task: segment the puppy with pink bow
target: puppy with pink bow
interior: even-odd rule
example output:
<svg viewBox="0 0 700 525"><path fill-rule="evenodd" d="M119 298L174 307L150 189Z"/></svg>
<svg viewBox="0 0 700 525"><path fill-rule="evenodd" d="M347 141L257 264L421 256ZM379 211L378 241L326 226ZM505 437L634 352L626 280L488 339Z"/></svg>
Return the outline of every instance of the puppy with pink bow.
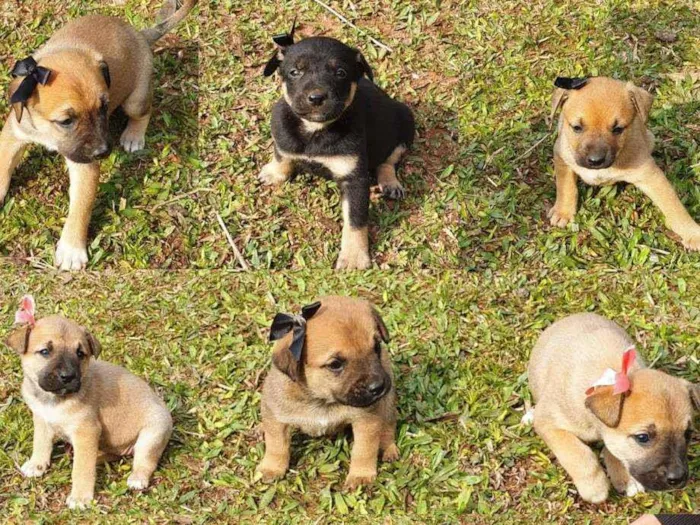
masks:
<svg viewBox="0 0 700 525"><path fill-rule="evenodd" d="M689 382L646 367L637 354L634 343L621 327L609 320L595 314L585 313L570 316L558 321L544 331L532 352L528 370L530 387L535 405L532 415L535 430L551 449L558 460L571 477L582 499L592 503L600 503L606 500L611 482L616 490L629 496L648 490L667 490L683 488L688 478L687 446L691 435L694 409L700 408L700 387ZM589 444L602 441L604 469L597 455Z"/></svg>

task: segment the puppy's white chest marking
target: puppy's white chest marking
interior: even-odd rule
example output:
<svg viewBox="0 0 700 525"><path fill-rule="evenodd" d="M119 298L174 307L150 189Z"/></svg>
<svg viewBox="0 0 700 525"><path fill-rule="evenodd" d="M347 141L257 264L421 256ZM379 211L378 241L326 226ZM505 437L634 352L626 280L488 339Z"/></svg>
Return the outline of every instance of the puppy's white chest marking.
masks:
<svg viewBox="0 0 700 525"><path fill-rule="evenodd" d="M346 418L344 414L337 415L328 410L322 408L314 410L312 409L300 414L285 414L283 413L275 414L276 418L281 422L300 429L303 432L311 436L320 436L328 434L347 424Z"/></svg>
<svg viewBox="0 0 700 525"><path fill-rule="evenodd" d="M358 162L357 156L353 155L338 155L332 156L324 155L312 156L301 154L294 154L278 150L278 153L285 159L300 162L306 162L319 164L328 169L332 174L335 179L342 179L350 175L356 169Z"/></svg>

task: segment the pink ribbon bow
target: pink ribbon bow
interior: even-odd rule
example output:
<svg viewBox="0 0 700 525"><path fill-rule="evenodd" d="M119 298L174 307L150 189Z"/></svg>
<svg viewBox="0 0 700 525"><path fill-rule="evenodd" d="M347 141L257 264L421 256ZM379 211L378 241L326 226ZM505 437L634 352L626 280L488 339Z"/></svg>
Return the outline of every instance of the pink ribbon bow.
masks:
<svg viewBox="0 0 700 525"><path fill-rule="evenodd" d="M615 381L613 390L613 394L615 395L628 392L630 389L630 383L628 375L628 371L634 363L636 358L636 349L633 346L624 352L622 360L622 368L621 372L617 373L615 377Z"/></svg>
<svg viewBox="0 0 700 525"><path fill-rule="evenodd" d="M15 315L15 324L28 324L33 327L35 324L35 303L34 298L30 295L25 295L21 300L20 306Z"/></svg>

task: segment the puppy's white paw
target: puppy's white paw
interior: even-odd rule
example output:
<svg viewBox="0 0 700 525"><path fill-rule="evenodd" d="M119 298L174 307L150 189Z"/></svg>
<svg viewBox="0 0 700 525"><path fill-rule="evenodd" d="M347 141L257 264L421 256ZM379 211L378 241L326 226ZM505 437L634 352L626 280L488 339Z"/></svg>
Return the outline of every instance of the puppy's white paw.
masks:
<svg viewBox="0 0 700 525"><path fill-rule="evenodd" d="M534 407L530 407L526 412L521 419L521 425L525 426L529 426L533 424L534 423L534 419L535 413Z"/></svg>
<svg viewBox="0 0 700 525"><path fill-rule="evenodd" d="M23 475L30 478L43 476L47 471L49 467L50 463L48 462L44 463L34 462L31 459L22 465L20 469Z"/></svg>
<svg viewBox="0 0 700 525"><path fill-rule="evenodd" d="M632 497L639 493L645 492L644 486L636 480L634 478L630 477L626 488L625 493L628 497Z"/></svg>
<svg viewBox="0 0 700 525"><path fill-rule="evenodd" d="M120 143L124 150L128 152L136 152L145 149L145 134L141 133L135 133L127 128L121 136Z"/></svg>
<svg viewBox="0 0 700 525"><path fill-rule="evenodd" d="M266 185L278 185L283 183L289 179L290 174L280 169L280 163L273 161L265 165L258 176L259 181Z"/></svg>
<svg viewBox="0 0 700 525"><path fill-rule="evenodd" d="M127 480L127 485L130 489L135 490L143 490L149 487L149 477L142 474L132 473Z"/></svg>
<svg viewBox="0 0 700 525"><path fill-rule="evenodd" d="M85 268L88 261L87 250L85 246L78 246L70 245L62 239L58 242L55 254L55 266L64 271L77 270L82 270Z"/></svg>
<svg viewBox="0 0 700 525"><path fill-rule="evenodd" d="M576 484L579 494L583 500L595 504L599 504L605 501L609 495L610 484L608 479L604 472L600 469L594 476L582 483L578 483Z"/></svg>
<svg viewBox="0 0 700 525"><path fill-rule="evenodd" d="M692 251L700 251L700 228L695 227L689 230L691 231L681 233L682 242L685 248Z"/></svg>
<svg viewBox="0 0 700 525"><path fill-rule="evenodd" d="M361 250L348 250L344 251L341 251L336 266L336 270L359 270L371 268L371 261L368 253Z"/></svg>
<svg viewBox="0 0 700 525"><path fill-rule="evenodd" d="M575 209L568 209L562 206L555 206L551 208L547 214L550 220L550 224L557 227L563 228L570 222L572 222L575 215Z"/></svg>
<svg viewBox="0 0 700 525"><path fill-rule="evenodd" d="M93 501L92 495L75 495L71 493L68 497L66 501L67 506L71 509L84 509L91 505Z"/></svg>

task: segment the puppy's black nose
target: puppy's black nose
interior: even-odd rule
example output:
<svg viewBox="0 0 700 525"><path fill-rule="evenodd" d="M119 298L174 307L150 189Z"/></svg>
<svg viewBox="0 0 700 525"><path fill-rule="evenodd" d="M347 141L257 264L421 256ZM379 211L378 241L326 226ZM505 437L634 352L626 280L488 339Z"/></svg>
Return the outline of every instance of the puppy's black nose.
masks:
<svg viewBox="0 0 700 525"><path fill-rule="evenodd" d="M92 154L94 158L99 159L105 158L110 154L111 150L110 146L106 143L101 145L100 145L93 150Z"/></svg>
<svg viewBox="0 0 700 525"><path fill-rule="evenodd" d="M322 105L327 98L327 93L320 91L312 91L308 96L308 100L311 105L318 106Z"/></svg>
<svg viewBox="0 0 700 525"><path fill-rule="evenodd" d="M384 380L380 379L369 384L368 387L368 391L374 396L378 396L384 393L384 390L386 385Z"/></svg>
<svg viewBox="0 0 700 525"><path fill-rule="evenodd" d="M602 153L594 153L596 154L591 154L587 156L587 161L590 167L597 167L601 166L605 163L606 159L606 154Z"/></svg>
<svg viewBox="0 0 700 525"><path fill-rule="evenodd" d="M688 474L686 469L682 468L675 468L668 471L666 478L669 485L675 487L680 487L684 485L687 480Z"/></svg>
<svg viewBox="0 0 700 525"><path fill-rule="evenodd" d="M58 375L63 383L66 384L70 383L76 379L77 375L75 371L69 370L62 370L64 371L60 371Z"/></svg>

